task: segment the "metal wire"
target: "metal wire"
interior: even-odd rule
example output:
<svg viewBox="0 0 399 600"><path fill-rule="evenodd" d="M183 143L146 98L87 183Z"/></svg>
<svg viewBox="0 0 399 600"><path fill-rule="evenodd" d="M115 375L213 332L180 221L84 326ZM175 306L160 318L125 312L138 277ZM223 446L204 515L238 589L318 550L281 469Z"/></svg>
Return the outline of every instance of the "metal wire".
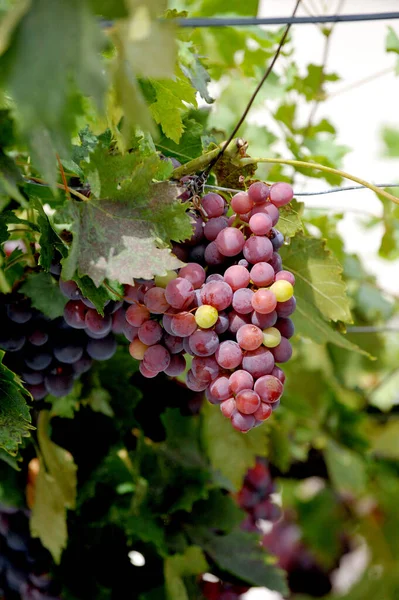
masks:
<svg viewBox="0 0 399 600"><path fill-rule="evenodd" d="M391 332L399 332L399 327L392 326L386 325L380 326L357 326L347 327L347 333L377 333L386 331Z"/></svg>
<svg viewBox="0 0 399 600"><path fill-rule="evenodd" d="M241 27L264 25L287 25L308 24L350 22L363 22L368 21L391 20L399 19L399 12L387 12L383 13L373 13L355 14L333 15L305 16L295 17L250 17L226 18L222 17L218 18L185 18L175 20L180 27L187 28L220 27L226 27L230 26Z"/></svg>
<svg viewBox="0 0 399 600"><path fill-rule="evenodd" d="M357 185L355 186L347 186L332 188L328 190L325 190L313 192L295 192L293 196L311 196L324 195L333 193L363 189L370 189L365 186L361 185ZM206 184L204 187L210 189L235 193L237 193L244 190L235 189ZM373 184L377 187L382 188L399 188L399 183L390 183L386 184L385 183L381 184Z"/></svg>

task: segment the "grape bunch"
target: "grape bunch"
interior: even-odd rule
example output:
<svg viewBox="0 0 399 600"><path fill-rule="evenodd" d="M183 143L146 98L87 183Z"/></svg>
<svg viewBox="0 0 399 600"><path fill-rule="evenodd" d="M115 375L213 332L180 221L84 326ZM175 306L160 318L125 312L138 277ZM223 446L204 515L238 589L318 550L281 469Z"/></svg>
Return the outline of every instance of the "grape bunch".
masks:
<svg viewBox="0 0 399 600"><path fill-rule="evenodd" d="M0 505L0 597L9 600L58 600L59 589L50 576L51 559L49 553L43 548L38 540L30 538L28 512L16 508Z"/></svg>
<svg viewBox="0 0 399 600"><path fill-rule="evenodd" d="M64 310L64 316L53 320L46 317L39 311L31 307L30 301L19 294L11 297L4 296L5 301L0 307L0 317L2 325L0 333L0 348L6 351L5 364L15 372L19 374L35 400L42 400L48 393L60 398L71 392L75 379L90 369L94 360L107 360L115 353L117 344L112 331L119 330L118 325L122 315L117 313L123 304L110 301L104 309L104 317L98 314L93 305L83 297L77 285L72 281L59 280L61 292L69 299Z"/></svg>
<svg viewBox="0 0 399 600"><path fill-rule="evenodd" d="M260 520L274 521L278 520L281 514L280 507L272 500L272 494L276 492L276 487L265 459L257 458L255 466L248 470L244 480L243 485L237 496L237 500L241 508L248 514L241 525L242 529L252 532L260 532L257 522Z"/></svg>
<svg viewBox="0 0 399 600"><path fill-rule="evenodd" d="M296 306L294 291L295 277L283 268L278 249L284 244L284 237L275 227L279 218L279 208L290 202L293 196L292 187L285 183L277 183L271 186L257 181L245 192L238 192L231 200L232 215L228 218L228 205L218 193L205 194L190 212L193 223L193 236L183 244L175 244L173 251L186 265L180 269L149 281L137 281L126 289L127 301L131 303L126 312L126 319L132 327L131 355L140 362L141 375L151 378L162 372L175 378L186 370L187 354L191 357L186 379L187 388L197 392L205 391L208 402L219 405L223 415L230 419L234 429L246 432L264 422L278 405L283 392L285 376L278 364L288 361L292 354L291 339L295 328L289 318Z"/></svg>

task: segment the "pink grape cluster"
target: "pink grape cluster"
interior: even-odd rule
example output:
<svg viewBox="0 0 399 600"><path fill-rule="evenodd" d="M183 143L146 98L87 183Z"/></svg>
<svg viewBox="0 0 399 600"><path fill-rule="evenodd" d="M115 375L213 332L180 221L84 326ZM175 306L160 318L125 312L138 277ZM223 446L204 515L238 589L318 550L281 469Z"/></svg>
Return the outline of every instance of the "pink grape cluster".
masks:
<svg viewBox="0 0 399 600"><path fill-rule="evenodd" d="M290 202L293 196L292 187L285 183L277 183L271 186L257 181L245 192L238 192L231 200L232 216L228 217L225 200L217 193L208 193L202 197L196 211L191 211L194 222L192 239L173 249L177 256L188 262L185 266L153 281L139 281L126 289L126 300L131 303L124 316L131 328L130 354L140 361L140 371L146 377L154 377L161 371L174 378L186 370L186 356L191 355L191 366L186 375L186 385L195 392L205 391L208 402L219 405L223 415L230 419L234 429L246 432L268 419L282 397L285 375L276 364L288 361L293 353L289 339L294 334L294 326L289 317L295 309L296 302L293 293L295 278L291 273L282 269L282 262L278 252L284 241L282 234L275 228L279 218L279 208Z"/></svg>

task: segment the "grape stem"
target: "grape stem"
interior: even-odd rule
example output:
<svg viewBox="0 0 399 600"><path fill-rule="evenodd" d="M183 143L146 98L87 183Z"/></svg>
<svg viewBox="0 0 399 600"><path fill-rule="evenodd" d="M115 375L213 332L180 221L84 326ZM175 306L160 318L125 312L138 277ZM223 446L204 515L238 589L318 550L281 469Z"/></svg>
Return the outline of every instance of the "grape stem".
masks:
<svg viewBox="0 0 399 600"><path fill-rule="evenodd" d="M360 178L341 170L330 167L317 163L297 160L273 158L254 158L248 157L246 158L238 156L232 159L235 165L244 167L250 165L260 163L290 165L290 166L314 169L337 175L345 179L351 180L376 193L378 196L383 197L399 205L399 199L391 194ZM204 169L220 151L218 148L188 162L174 170L172 175L173 179L179 179L183 176L193 174Z"/></svg>
<svg viewBox="0 0 399 600"><path fill-rule="evenodd" d="M71 194L83 201L87 202L88 198L76 190L68 186L65 187L63 184L59 184L57 182L54 186L65 191L67 191ZM47 186L48 185L46 181L42 179L35 177L30 176L28 179L28 183L30 179L31 180L33 181Z"/></svg>
<svg viewBox="0 0 399 600"><path fill-rule="evenodd" d="M343 178L353 181L373 191L378 195L386 198L399 205L399 198L398 198L368 182L367 181L341 170L329 167L316 163L304 161L273 158L243 158L238 162L243 166L259 163L276 164L283 164L297 167L310 168L326 172L340 176Z"/></svg>

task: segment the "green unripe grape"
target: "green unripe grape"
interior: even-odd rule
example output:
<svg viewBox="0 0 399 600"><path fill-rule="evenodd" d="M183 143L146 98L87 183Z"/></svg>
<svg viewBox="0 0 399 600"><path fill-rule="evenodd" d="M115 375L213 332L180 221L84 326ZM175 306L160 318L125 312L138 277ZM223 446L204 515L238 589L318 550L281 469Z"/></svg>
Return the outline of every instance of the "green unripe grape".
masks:
<svg viewBox="0 0 399 600"><path fill-rule="evenodd" d="M273 327L270 327L263 330L263 345L269 348L273 348L278 346L280 344L281 340L281 334L279 330Z"/></svg>
<svg viewBox="0 0 399 600"><path fill-rule="evenodd" d="M197 308L195 315L195 319L198 326L203 329L207 329L211 327L216 324L219 315L217 309L212 306L208 305L202 305Z"/></svg>
<svg viewBox="0 0 399 600"><path fill-rule="evenodd" d="M154 279L155 284L157 287L166 288L167 284L178 277L178 275L175 271L171 270L166 273L166 275L156 275Z"/></svg>
<svg viewBox="0 0 399 600"><path fill-rule="evenodd" d="M293 296L294 292L294 288L293 288L292 284L287 281L283 280L279 280L274 283L269 288L275 295L278 302L285 302L289 300Z"/></svg>

